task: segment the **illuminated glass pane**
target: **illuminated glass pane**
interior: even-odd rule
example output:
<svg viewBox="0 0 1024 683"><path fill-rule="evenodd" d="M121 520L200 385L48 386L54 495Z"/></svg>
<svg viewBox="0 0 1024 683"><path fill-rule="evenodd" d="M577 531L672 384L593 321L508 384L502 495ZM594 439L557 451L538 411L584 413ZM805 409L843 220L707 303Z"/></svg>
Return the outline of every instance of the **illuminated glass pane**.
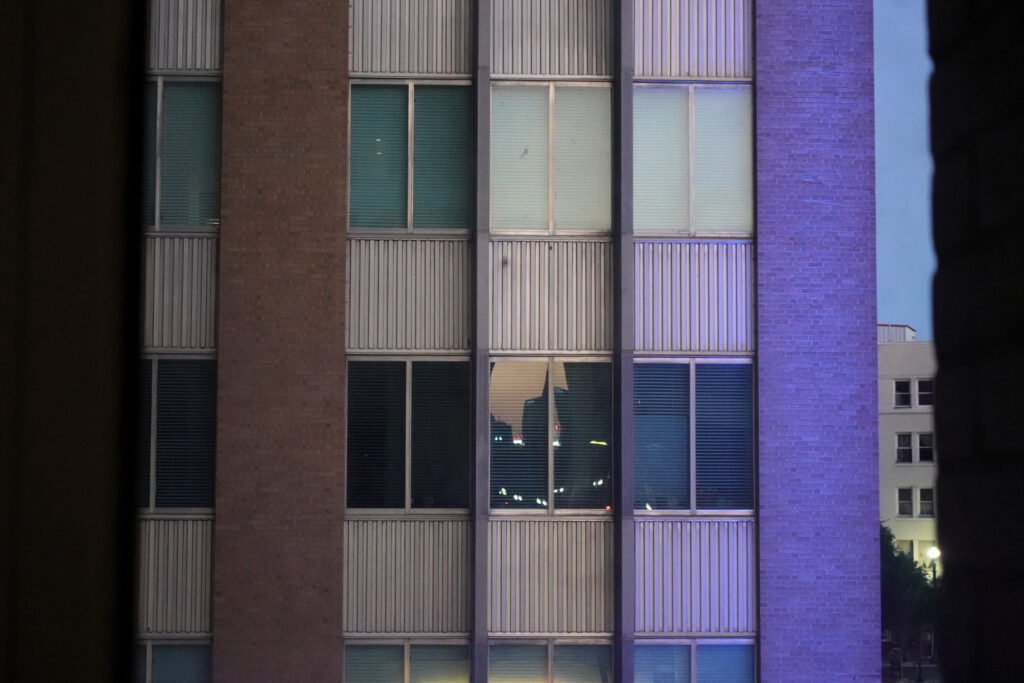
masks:
<svg viewBox="0 0 1024 683"><path fill-rule="evenodd" d="M415 228L468 228L471 222L473 161L472 154L474 144L473 133L472 89L464 86L416 86L414 93L414 213L413 220Z"/></svg>
<svg viewBox="0 0 1024 683"><path fill-rule="evenodd" d="M491 115L491 223L495 230L548 230L549 158L548 129L549 92L546 86L496 86L492 88Z"/></svg>
<svg viewBox="0 0 1024 683"><path fill-rule="evenodd" d="M657 232L686 232L689 227L689 172L688 93L686 88L666 86L662 87L637 87L634 91L634 123L633 127L634 163L634 227L636 231Z"/></svg>
<svg viewBox="0 0 1024 683"><path fill-rule="evenodd" d="M470 673L469 648L463 645L453 646L429 645L412 645L410 649L410 683L469 683Z"/></svg>
<svg viewBox="0 0 1024 683"><path fill-rule="evenodd" d="M726 88L715 87L695 89L694 153L695 219L697 229L702 232L751 232L753 223L752 110L752 96L750 87Z"/></svg>
<svg viewBox="0 0 1024 683"><path fill-rule="evenodd" d="M488 683L548 683L547 660L547 646L521 645L491 645L489 655Z"/></svg>
<svg viewBox="0 0 1024 683"><path fill-rule="evenodd" d="M404 679L404 654L402 645L361 645L359 646L346 646L345 651L345 683L402 683Z"/></svg>
<svg viewBox="0 0 1024 683"><path fill-rule="evenodd" d="M698 645L696 649L696 680L700 683L754 683L754 646L750 644L722 644L720 645Z"/></svg>
<svg viewBox="0 0 1024 683"><path fill-rule="evenodd" d="M608 231L611 227L611 89L603 87L555 87L554 164L554 217L556 229Z"/></svg>
<svg viewBox="0 0 1024 683"><path fill-rule="evenodd" d="M393 86L353 85L351 96L350 171L350 226L356 228L407 228L408 182L408 90L406 85Z"/></svg>

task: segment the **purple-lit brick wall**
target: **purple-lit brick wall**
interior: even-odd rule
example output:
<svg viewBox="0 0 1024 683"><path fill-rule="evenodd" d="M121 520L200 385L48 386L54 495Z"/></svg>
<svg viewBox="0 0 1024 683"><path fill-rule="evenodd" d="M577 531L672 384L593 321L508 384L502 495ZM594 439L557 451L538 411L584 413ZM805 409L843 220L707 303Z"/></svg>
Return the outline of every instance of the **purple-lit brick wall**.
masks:
<svg viewBox="0 0 1024 683"><path fill-rule="evenodd" d="M757 232L761 681L769 682L879 680L880 660L877 441L872 3L868 0L757 2L756 17Z"/></svg>

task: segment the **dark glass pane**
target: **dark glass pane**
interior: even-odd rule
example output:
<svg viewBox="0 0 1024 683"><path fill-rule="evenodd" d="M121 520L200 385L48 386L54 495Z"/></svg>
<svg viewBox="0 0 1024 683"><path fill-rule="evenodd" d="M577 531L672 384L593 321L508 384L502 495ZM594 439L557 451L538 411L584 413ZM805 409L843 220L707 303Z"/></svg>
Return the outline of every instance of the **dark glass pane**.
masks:
<svg viewBox="0 0 1024 683"><path fill-rule="evenodd" d="M690 683L690 645L637 645L634 650L634 657L635 683Z"/></svg>
<svg viewBox="0 0 1024 683"><path fill-rule="evenodd" d="M466 362L414 362L412 385L412 506L431 508L469 508L471 458L471 429L470 364Z"/></svg>
<svg viewBox="0 0 1024 683"><path fill-rule="evenodd" d="M554 362L552 369L556 415L552 439L554 450L554 490L555 506L559 508L605 508L611 505L612 493L612 369L610 363L564 362Z"/></svg>
<svg viewBox="0 0 1024 683"><path fill-rule="evenodd" d="M685 364L643 364L634 365L634 438L635 460L634 469L635 505L636 509L689 509L689 366Z"/></svg>
<svg viewBox="0 0 1024 683"><path fill-rule="evenodd" d="M408 90L406 85L387 86L353 85L351 100L350 173L350 226L358 228L407 228L408 122Z"/></svg>
<svg viewBox="0 0 1024 683"><path fill-rule="evenodd" d="M750 644L722 644L720 645L698 645L696 651L696 680L700 683L754 683L754 646Z"/></svg>
<svg viewBox="0 0 1024 683"><path fill-rule="evenodd" d="M146 645L137 645L134 647L133 662L133 683L146 683L146 670L147 666L146 655Z"/></svg>
<svg viewBox="0 0 1024 683"><path fill-rule="evenodd" d="M414 145L414 228L468 228L471 222L473 161L472 88L463 86L417 86L415 90Z"/></svg>
<svg viewBox="0 0 1024 683"><path fill-rule="evenodd" d="M160 359L157 368L156 507L212 507L214 503L214 470L216 419L216 360L172 360Z"/></svg>
<svg viewBox="0 0 1024 683"><path fill-rule="evenodd" d="M149 507L150 475L152 396L152 359L140 360L137 381L137 399L136 422L137 446L135 489L136 507Z"/></svg>
<svg viewBox="0 0 1024 683"><path fill-rule="evenodd" d="M147 82L145 86L143 114L143 150L142 191L143 225L152 227L155 223L156 140L157 108L157 82Z"/></svg>
<svg viewBox="0 0 1024 683"><path fill-rule="evenodd" d="M752 417L752 383L751 364L697 364L695 369L696 389L696 502L699 509L753 509L753 440Z"/></svg>
<svg viewBox="0 0 1024 683"><path fill-rule="evenodd" d="M606 645L555 645L553 649L553 683L613 683L611 647Z"/></svg>
<svg viewBox="0 0 1024 683"><path fill-rule="evenodd" d="M547 683L548 679L547 664L547 646L525 645L491 645L489 655L488 683Z"/></svg>
<svg viewBox="0 0 1024 683"><path fill-rule="evenodd" d="M362 646L346 646L345 651L345 683L402 683L404 679L404 654L402 645L364 645Z"/></svg>
<svg viewBox="0 0 1024 683"><path fill-rule="evenodd" d="M406 366L404 362L353 362L349 364L348 389L348 402L347 505L353 508L403 508L405 504L405 384Z"/></svg>
<svg viewBox="0 0 1024 683"><path fill-rule="evenodd" d="M219 83L164 81L160 160L160 224L184 227L205 227L218 225L220 214L220 155L221 96Z"/></svg>
<svg viewBox="0 0 1024 683"><path fill-rule="evenodd" d="M211 648L207 645L185 645L163 646L153 645L152 650L152 683L206 683L211 680Z"/></svg>
<svg viewBox="0 0 1024 683"><path fill-rule="evenodd" d="M464 645L449 646L437 645L411 645L410 650L410 683L469 683L470 675L469 648Z"/></svg>
<svg viewBox="0 0 1024 683"><path fill-rule="evenodd" d="M547 362L513 362L493 362L490 381L491 508L547 508L548 470L547 442L548 402Z"/></svg>

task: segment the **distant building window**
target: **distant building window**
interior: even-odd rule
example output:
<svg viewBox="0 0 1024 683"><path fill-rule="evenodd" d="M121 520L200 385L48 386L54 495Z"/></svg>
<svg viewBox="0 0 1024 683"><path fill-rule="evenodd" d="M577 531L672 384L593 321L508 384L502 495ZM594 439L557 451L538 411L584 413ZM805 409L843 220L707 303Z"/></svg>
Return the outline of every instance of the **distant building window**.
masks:
<svg viewBox="0 0 1024 683"><path fill-rule="evenodd" d="M905 554L909 557L913 557L913 553L914 543L912 540L896 540L895 544L897 551L901 552Z"/></svg>
<svg viewBox="0 0 1024 683"><path fill-rule="evenodd" d="M428 683L434 681L449 681L453 683L469 683L469 650L467 645L415 644L413 640L400 644L347 645L345 649L345 680L350 682L377 681L408 681L412 683Z"/></svg>
<svg viewBox="0 0 1024 683"><path fill-rule="evenodd" d="M173 645L158 645L152 645L150 677L151 683L179 683L185 681L199 683L205 683L211 680L211 648L208 644L196 645L177 644Z"/></svg>
<svg viewBox="0 0 1024 683"><path fill-rule="evenodd" d="M568 683L578 681L612 681L611 649L610 645L592 644L559 644L550 647L543 645L493 644L490 648L488 677L489 683Z"/></svg>
<svg viewBox="0 0 1024 683"><path fill-rule="evenodd" d="M896 463L912 463L913 460L912 433L896 433Z"/></svg>
<svg viewBox="0 0 1024 683"><path fill-rule="evenodd" d="M899 488L897 491L897 515L901 517L909 517L913 516L913 488Z"/></svg>
<svg viewBox="0 0 1024 683"><path fill-rule="evenodd" d="M921 433L917 435L918 437L918 458L919 462L934 462L934 438L933 433Z"/></svg>
<svg viewBox="0 0 1024 683"><path fill-rule="evenodd" d="M934 401L934 380L928 379L930 380L918 380L917 384L918 390L918 406L932 406Z"/></svg>
<svg viewBox="0 0 1024 683"><path fill-rule="evenodd" d="M930 488L922 488L919 492L919 516L924 517L935 517L935 504L934 489Z"/></svg>
<svg viewBox="0 0 1024 683"><path fill-rule="evenodd" d="M911 406L911 381L908 379L897 379L894 383L894 405L898 408Z"/></svg>

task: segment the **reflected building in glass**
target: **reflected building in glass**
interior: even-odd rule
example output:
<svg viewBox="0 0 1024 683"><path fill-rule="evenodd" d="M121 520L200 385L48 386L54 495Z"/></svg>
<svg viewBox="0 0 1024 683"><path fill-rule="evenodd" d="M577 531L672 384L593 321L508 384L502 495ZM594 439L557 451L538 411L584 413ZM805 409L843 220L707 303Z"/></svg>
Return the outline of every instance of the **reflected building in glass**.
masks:
<svg viewBox="0 0 1024 683"><path fill-rule="evenodd" d="M878 632L871 11L861 0L755 3L750 0L367 0L255 4L214 0L151 0L149 79L146 94L146 321L141 409L139 680L511 681L585 683L843 680L876 674Z"/></svg>

